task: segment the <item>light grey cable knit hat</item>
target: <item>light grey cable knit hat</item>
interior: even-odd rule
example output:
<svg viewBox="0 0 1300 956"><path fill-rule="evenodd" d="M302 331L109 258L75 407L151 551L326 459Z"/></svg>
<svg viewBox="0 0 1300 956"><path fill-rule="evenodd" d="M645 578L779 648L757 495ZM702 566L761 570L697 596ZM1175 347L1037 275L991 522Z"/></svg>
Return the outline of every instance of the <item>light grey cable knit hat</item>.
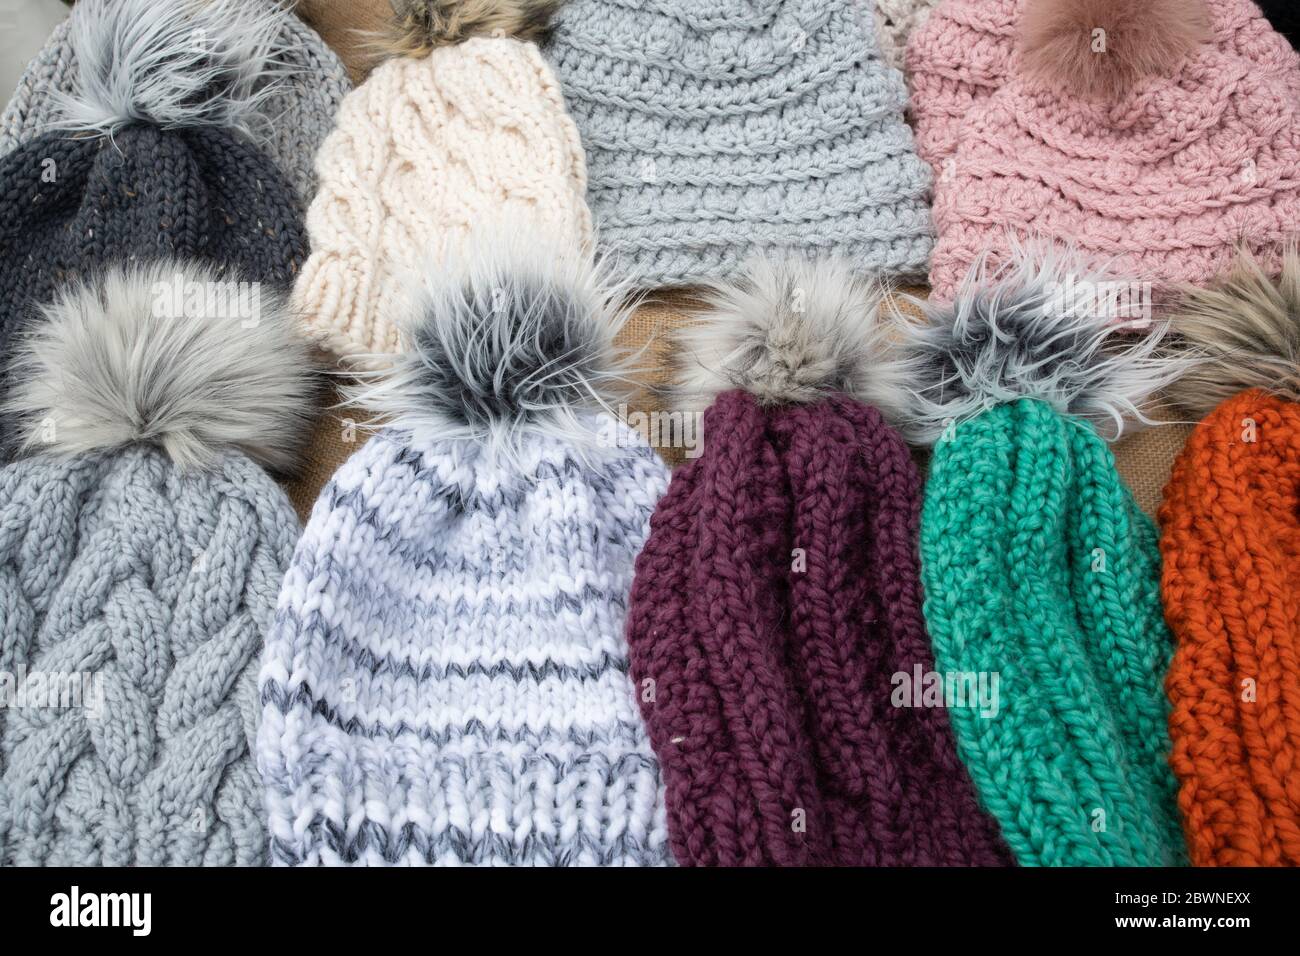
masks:
<svg viewBox="0 0 1300 956"><path fill-rule="evenodd" d="M480 244L440 256L427 269L394 371L379 373L360 399L389 423L333 476L315 505L287 576L263 663L259 767L265 781L273 863L292 865L664 865L670 861L662 780L629 676L624 626L634 566L669 471L643 439L607 412L613 337L622 316L585 259L552 257L548 243L535 238Z"/></svg>
<svg viewBox="0 0 1300 956"><path fill-rule="evenodd" d="M931 179L902 117L907 95L902 75L883 61L877 47L873 4L850 0L572 0L561 8L548 52L587 153L589 204L596 222L598 244L641 286L688 285L728 274L753 253L838 254L863 271L923 278L933 241L927 197Z"/></svg>
<svg viewBox="0 0 1300 956"><path fill-rule="evenodd" d="M331 128L341 100L353 87L348 73L338 57L312 29L295 16L287 16L275 46L276 82L274 91L261 102L260 111L268 122L267 152L295 188L301 206L305 209L316 192L315 154ZM80 4L56 27L43 48L29 64L0 119L0 156L49 131L60 118L60 97L79 94L79 69L71 38L76 19L97 14L97 6ZM243 0L258 6L285 6L277 0ZM174 0L178 5L203 3L208 0Z"/></svg>
<svg viewBox="0 0 1300 956"><path fill-rule="evenodd" d="M267 837L252 747L258 722L256 664L300 526L288 498L263 468L293 462L311 405L311 381L296 318L267 288L231 289L206 266L176 261L109 269L96 280L67 287L34 324L19 349L9 413L20 417L24 456L0 468L0 865L260 865L266 861Z"/></svg>

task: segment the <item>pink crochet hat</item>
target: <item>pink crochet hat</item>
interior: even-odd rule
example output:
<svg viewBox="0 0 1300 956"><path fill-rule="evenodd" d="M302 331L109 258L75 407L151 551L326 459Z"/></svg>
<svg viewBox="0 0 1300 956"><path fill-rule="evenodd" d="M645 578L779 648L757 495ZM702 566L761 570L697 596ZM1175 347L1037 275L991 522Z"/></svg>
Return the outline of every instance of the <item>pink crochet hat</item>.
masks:
<svg viewBox="0 0 1300 956"><path fill-rule="evenodd" d="M945 0L911 33L906 54L906 66L911 94L910 109L920 154L940 176L944 170L944 161L955 153L963 120L974 106L991 96L1011 77L1016 67L1017 40L1027 0ZM1272 26L1252 0L1209 0L1207 5L1212 21L1213 43L1225 52L1253 60L1258 68L1278 73L1300 97L1300 56ZM1115 3L1089 6L1123 6Z"/></svg>
<svg viewBox="0 0 1300 956"><path fill-rule="evenodd" d="M1207 0L1024 0L1012 73L997 91L971 107L962 121L958 147L936 181L934 213L938 235L930 278L934 297L948 299L979 254L989 249L995 260L1020 238L1039 236L1070 242L1091 258L1111 261L1115 269L1156 284L1205 283L1226 267L1239 243L1269 262L1276 262L1281 246L1300 224L1300 59L1250 4L1250 16ZM1231 42L1222 41L1232 23Z"/></svg>

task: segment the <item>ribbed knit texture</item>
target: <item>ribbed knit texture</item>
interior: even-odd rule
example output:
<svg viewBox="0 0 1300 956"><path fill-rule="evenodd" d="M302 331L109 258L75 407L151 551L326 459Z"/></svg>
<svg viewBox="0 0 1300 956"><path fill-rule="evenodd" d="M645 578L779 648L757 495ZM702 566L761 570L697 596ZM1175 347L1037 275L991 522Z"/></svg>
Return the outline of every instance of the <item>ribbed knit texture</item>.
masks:
<svg viewBox="0 0 1300 956"><path fill-rule="evenodd" d="M506 38L471 39L420 59L399 58L384 63L342 104L336 129L327 139L317 160L322 186L306 217L313 252L295 289L295 298L319 344L337 356L354 358L362 368L380 364L360 356L396 353L401 346L394 316L401 313L403 280L467 241L470 233L500 222L554 237L555 255L575 255L591 241L591 217L584 200L585 172L577 131L567 116L553 75L533 45Z"/></svg>
<svg viewBox="0 0 1300 956"><path fill-rule="evenodd" d="M104 696L99 713L76 707L19 705L0 707L0 863L4 865L261 865L267 857L260 788L252 753L258 719L256 681L258 655L299 527L285 493L251 461L231 453L214 473L182 476L160 451L143 447L70 459L32 458L0 468L0 670L9 674L44 672L96 680Z"/></svg>
<svg viewBox="0 0 1300 956"><path fill-rule="evenodd" d="M905 709L891 706L892 674L933 668L924 626L915 542L920 482L904 444L873 409L842 396L765 413L747 393L732 391L720 396L705 416L706 452L679 469L652 522L651 536L637 562L628 630L633 680L639 689L653 682L653 700L641 694L641 708L665 774L671 843L678 862L695 865L998 865L1010 861L994 823L978 809L970 779L957 759L947 714L936 708ZM796 571L796 547L806 556L806 568Z"/></svg>
<svg viewBox="0 0 1300 956"><path fill-rule="evenodd" d="M10 356L15 338L37 304L48 301L58 288L112 264L173 257L211 261L217 269L246 281L271 282L286 288L306 257L306 240L292 190L272 161L236 133L212 127L167 131L139 123L119 131L112 139L74 139L55 132L36 138L0 159L0 289L0 356ZM0 418L0 451L8 445L13 422ZM0 383L0 398L8 386L7 376ZM57 177L47 182L50 168L57 170Z"/></svg>
<svg viewBox="0 0 1300 956"><path fill-rule="evenodd" d="M1185 854L1176 808L1176 784L1168 764L1167 704L1161 686L1173 646L1161 614L1156 532L1119 480L1109 448L1087 425L1062 418L1045 403L1027 399L995 407L961 424L935 447L921 522L921 558L926 597L925 612L939 671L1000 675L1000 706L995 717L965 707L951 711L958 747L986 808L995 816L1020 865L1165 866L1183 862Z"/></svg>
<svg viewBox="0 0 1300 956"><path fill-rule="evenodd" d="M1070 242L1124 274L1159 283L1205 283L1227 267L1239 240L1272 261L1300 218L1300 105L1300 58L1249 3L1237 0L1210 3L1216 43L1201 46L1171 77L1147 80L1116 103L1091 101L1037 84L1017 69L1016 51L981 34L964 33L978 56L962 45L933 54L937 63L963 55L990 68L973 74L969 89L945 88L938 104L924 105L925 93L917 89L918 108L942 116L965 112L956 131L941 121L925 149L937 169L933 216L938 234L930 276L934 296L948 300L979 254L989 248L1006 253L1010 237L1043 236ZM967 103L988 91L998 64L1010 64L1011 74L977 105ZM938 40L918 37L914 57Z"/></svg>
<svg viewBox="0 0 1300 956"><path fill-rule="evenodd" d="M1162 587L1166 616L1178 643L1166 684L1171 704L1172 765L1181 785L1179 796L1192 863L1203 866L1300 866L1300 591L1300 406L1250 390L1224 403L1198 426L1177 461L1160 513L1164 567Z"/></svg>
<svg viewBox="0 0 1300 956"><path fill-rule="evenodd" d="M591 206L601 249L618 259L622 270L641 286L687 285L728 275L752 253L838 253L864 271L920 275L926 268L933 239L926 197L931 182L901 115L907 97L902 76L883 62L876 48L871 6L846 0L768 0L759 4L684 0L642 5L624 0L572 0L559 11L555 35L547 50L586 149Z"/></svg>
<svg viewBox="0 0 1300 956"><path fill-rule="evenodd" d="M288 74L277 78L275 93L264 101L262 112L270 120L266 150L293 187L304 211L316 190L314 156L333 124L340 101L353 86L341 61L311 28L295 17L287 18L279 43L286 48L279 60ZM46 132L58 117L56 92L71 95L79 93L77 54L68 41L72 23L85 7L74 7L68 18L56 26L46 44L27 67L0 120L0 157ZM277 0L248 0L253 3L273 3Z"/></svg>
<svg viewBox="0 0 1300 956"><path fill-rule="evenodd" d="M491 464L473 445L445 441L408 445L400 432L381 431L334 476L317 503L287 576L261 675L263 718L258 750L272 837L272 859L279 864L661 865L669 862L660 773L637 713L623 632L634 558L645 538L652 508L667 484L667 468L633 433L607 418L591 420L627 447L590 450L585 465L573 447L547 436L530 439L519 471Z"/></svg>

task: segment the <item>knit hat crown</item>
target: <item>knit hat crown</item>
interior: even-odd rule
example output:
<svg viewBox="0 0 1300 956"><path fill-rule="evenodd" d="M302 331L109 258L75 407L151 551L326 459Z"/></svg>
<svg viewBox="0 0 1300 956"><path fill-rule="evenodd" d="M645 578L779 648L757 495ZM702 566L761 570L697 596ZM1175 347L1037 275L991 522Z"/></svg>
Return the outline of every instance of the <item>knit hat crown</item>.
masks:
<svg viewBox="0 0 1300 956"><path fill-rule="evenodd" d="M1228 266L1238 241L1267 256L1274 262L1300 206L1300 194L1289 172L1300 160L1300 114L1296 107L1300 62L1274 32L1272 46L1249 44L1256 52L1244 54L1237 46L1250 22L1268 29L1256 13L1235 27L1236 8L1215 11L1207 0L1194 3L1081 0L1025 0L1013 72L999 89L965 115L951 166L937 180L934 210L938 238L930 276L935 297L951 298L963 275L986 248L1008 255L1004 237L1041 235L1074 243L1094 257L1115 256L1115 271L1160 283L1205 282Z"/></svg>
<svg viewBox="0 0 1300 956"><path fill-rule="evenodd" d="M925 195L931 183L901 116L906 94L902 76L879 59L870 5L841 0L775 0L758 4L714 3L686 0L637 5L608 0L572 0L559 11L554 39L546 47L587 152L589 196L601 246L640 287L691 285L733 273L750 254L842 255L862 270L919 276L926 266L932 241Z"/></svg>
<svg viewBox="0 0 1300 956"><path fill-rule="evenodd" d="M556 80L535 46L508 36L473 36L451 46L439 42L421 57L397 56L380 65L344 102L317 160L322 184L306 218L313 251L295 289L295 298L320 346L359 369L381 368L400 347L399 328L393 317L401 313L401 291L418 277L426 259L469 245L478 231L499 232L502 221L541 236L558 257L586 256L591 240L591 217L584 200L586 173L577 131L565 113Z"/></svg>
<svg viewBox="0 0 1300 956"><path fill-rule="evenodd" d="M919 477L902 441L876 410L851 396L875 394L891 378L877 317L882 292L839 262L758 263L736 282L712 287L706 316L683 336L679 404L684 411L712 402L704 416L705 452L679 469L652 522L652 532L638 561L628 627L633 680L657 691L640 705L665 774L670 836L679 863L724 865L997 865L1008 859L995 827L979 810L942 710L896 706L897 677L933 670L923 623L914 536L919 500Z"/></svg>
<svg viewBox="0 0 1300 956"><path fill-rule="evenodd" d="M1164 352L1165 328L1127 329L1093 292L1116 280L1069 255L1045 253L1043 258L1022 257L993 270L983 264L968 276L953 303L917 303L927 321L901 324L900 361L911 370L906 430L935 444L919 530L926 616L939 673L996 677L1000 691L996 714L951 710L958 749L985 806L1022 865L1171 865L1183 859L1161 686L1171 649L1159 602L1155 531L1121 482L1098 426L1114 436L1179 370Z"/></svg>
<svg viewBox="0 0 1300 956"><path fill-rule="evenodd" d="M316 504L285 584L278 624L268 639L262 675L263 719L259 750L277 864L397 864L660 865L669 862L659 770L636 712L623 633L634 559L644 540L651 511L667 483L667 469L645 442L606 412L608 385L619 374L610 343L620 315L616 296L581 259L555 259L546 242L522 229L517 236L435 258L417 286L403 352L355 396L389 423L333 477Z"/></svg>
<svg viewBox="0 0 1300 956"><path fill-rule="evenodd" d="M285 494L262 468L295 459L312 394L305 347L296 334L297 320L272 296L249 315L211 307L190 291L220 288L218 273L197 263L108 267L99 279L64 287L21 342L9 415L20 418L25 456L0 468L0 617L5 623L0 649L0 694L0 865L260 865L268 845L252 751L256 722L256 658L298 533L298 523Z"/></svg>
<svg viewBox="0 0 1300 956"><path fill-rule="evenodd" d="M215 65L227 66L253 84L258 94L250 99L245 122L253 124L269 156L292 184L303 209L315 193L314 155L331 125L339 103L352 84L342 63L320 37L296 16L282 14L280 0L226 0L201 11L193 0L167 3L164 16L159 4L136 4L136 43L147 30L161 33L178 13L191 20L189 64L182 78L192 92L199 90L206 70ZM106 55L116 56L113 46L90 48L99 65L87 73L77 56L87 32L93 33L104 10L102 2L80 2L55 28L42 50L28 65L0 120L0 156L59 126L65 105L76 100L85 82L103 76ZM160 91L176 80L167 69L151 79ZM238 24L233 43L219 24ZM259 25L274 22L275 35L271 38ZM200 59L198 44L207 42L207 59Z"/></svg>
<svg viewBox="0 0 1300 956"><path fill-rule="evenodd" d="M57 93L61 118L48 130L0 159L0 177L6 184L5 200L0 203L0 282L7 291L0 308L0 350L59 286L85 278L109 263L144 262L171 257L203 260L225 277L287 285L305 256L305 243L291 186L248 135L266 126L258 110L272 90L265 76L288 11L234 0L179 5L161 0L88 0L68 31L80 71L75 93Z"/></svg>

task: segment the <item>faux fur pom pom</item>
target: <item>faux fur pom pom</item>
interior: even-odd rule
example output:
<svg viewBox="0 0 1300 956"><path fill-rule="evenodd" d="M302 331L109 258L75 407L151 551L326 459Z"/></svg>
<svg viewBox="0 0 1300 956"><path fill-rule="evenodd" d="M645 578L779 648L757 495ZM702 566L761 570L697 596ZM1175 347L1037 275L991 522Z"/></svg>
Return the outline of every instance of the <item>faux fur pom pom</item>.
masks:
<svg viewBox="0 0 1300 956"><path fill-rule="evenodd" d="M472 37L506 37L540 43L548 36L552 17L564 0L392 0L394 19L390 30L371 44L373 53L380 59L393 56L422 57L435 48L458 44Z"/></svg>
<svg viewBox="0 0 1300 956"><path fill-rule="evenodd" d="M1070 94L1108 102L1119 100L1143 78L1172 75L1195 49L1212 38L1212 25L1206 0L1027 0L1020 37L1025 71L1041 83Z"/></svg>

